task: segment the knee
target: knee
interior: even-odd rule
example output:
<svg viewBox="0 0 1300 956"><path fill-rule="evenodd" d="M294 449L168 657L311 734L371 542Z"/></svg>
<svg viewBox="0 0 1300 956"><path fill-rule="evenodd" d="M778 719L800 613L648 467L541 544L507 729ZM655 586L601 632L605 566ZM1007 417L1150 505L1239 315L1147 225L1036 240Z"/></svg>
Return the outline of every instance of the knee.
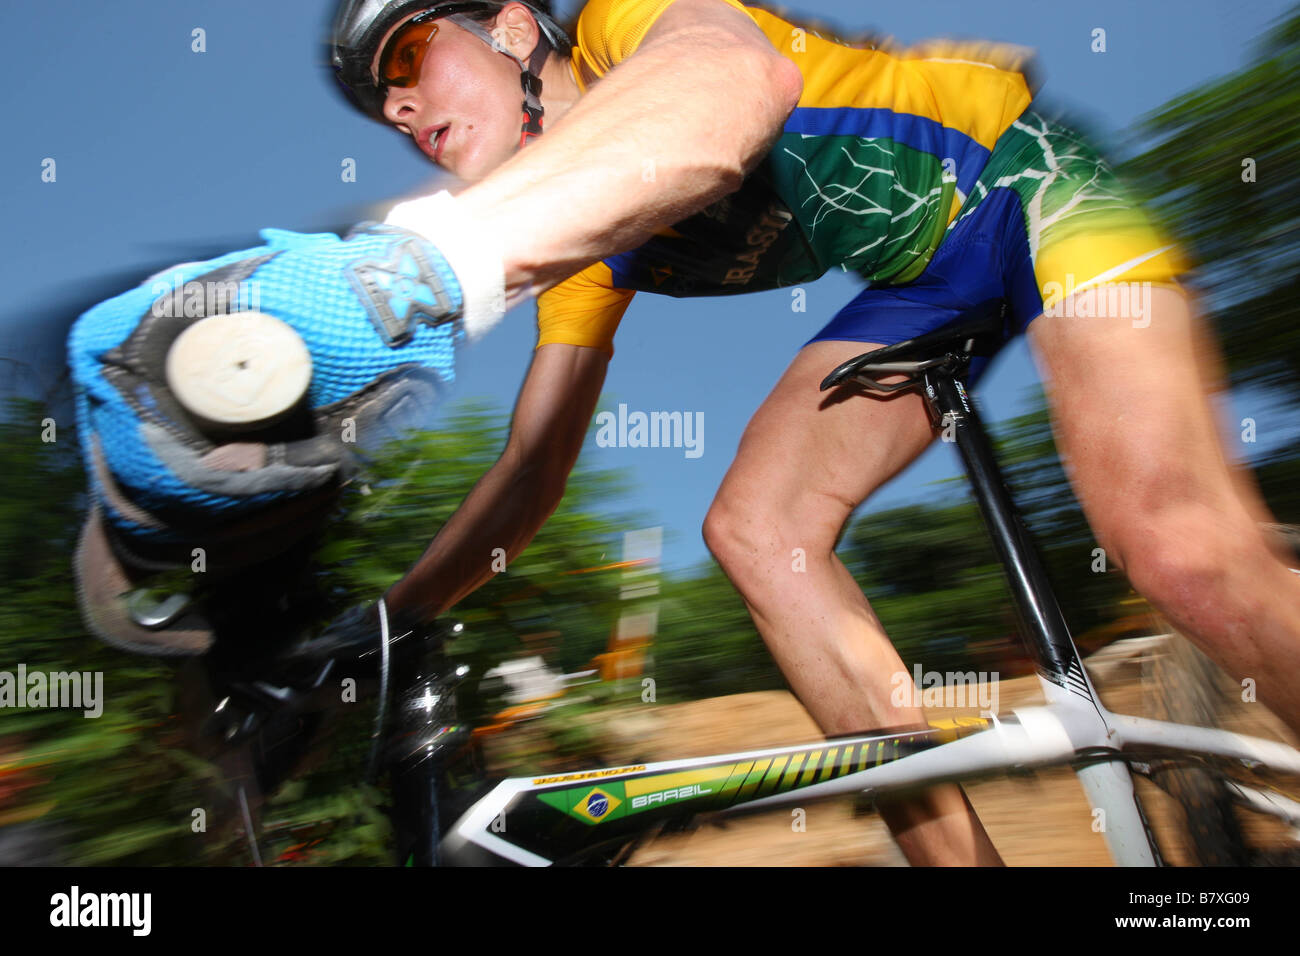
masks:
<svg viewBox="0 0 1300 956"><path fill-rule="evenodd" d="M1198 605L1208 601L1217 603L1227 600L1224 594L1233 572L1248 565L1253 555L1252 547L1259 543L1258 534L1251 522L1228 523L1221 514L1202 507L1184 507L1129 521L1124 531L1110 535L1111 547L1106 554L1125 571L1135 588L1155 603L1175 602Z"/></svg>
<svg viewBox="0 0 1300 956"><path fill-rule="evenodd" d="M754 559L772 547L772 540L766 540L757 531L757 523L762 522L764 517L756 507L746 509L733 506L732 502L720 496L715 499L705 517L702 527L702 537L707 547L721 566L729 572L733 568L740 568L752 563Z"/></svg>
<svg viewBox="0 0 1300 956"><path fill-rule="evenodd" d="M736 574L765 573L775 567L814 561L832 556L839 529L850 512L840 510L833 502L809 500L782 502L746 498L740 502L721 493L712 504L703 522L702 533L705 544L718 562L734 581Z"/></svg>

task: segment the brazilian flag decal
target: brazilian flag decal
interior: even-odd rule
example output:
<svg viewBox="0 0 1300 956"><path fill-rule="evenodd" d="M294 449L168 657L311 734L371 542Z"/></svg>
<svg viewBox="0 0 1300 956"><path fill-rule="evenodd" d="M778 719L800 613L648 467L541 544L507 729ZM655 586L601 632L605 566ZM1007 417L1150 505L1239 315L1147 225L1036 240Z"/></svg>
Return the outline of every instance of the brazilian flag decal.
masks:
<svg viewBox="0 0 1300 956"><path fill-rule="evenodd" d="M731 763L693 770L631 778L625 780L586 785L576 788L540 793L537 798L551 807L591 825L689 800L704 798L712 805L724 805L730 802L752 766L752 761L741 764Z"/></svg>
<svg viewBox="0 0 1300 956"><path fill-rule="evenodd" d="M611 782L600 785L591 785L574 789L541 793L537 796L542 802L564 813L569 814L591 825L622 817L626 811L626 799L623 782Z"/></svg>

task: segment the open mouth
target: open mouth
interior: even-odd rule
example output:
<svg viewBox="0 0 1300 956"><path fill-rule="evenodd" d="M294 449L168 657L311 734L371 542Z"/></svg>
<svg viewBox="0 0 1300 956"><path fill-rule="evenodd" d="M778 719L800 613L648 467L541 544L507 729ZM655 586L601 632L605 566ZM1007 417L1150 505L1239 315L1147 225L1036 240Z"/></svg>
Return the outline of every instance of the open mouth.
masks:
<svg viewBox="0 0 1300 956"><path fill-rule="evenodd" d="M426 133L422 144L424 151L436 161L440 160L443 147L446 140L446 135L450 124L429 129Z"/></svg>

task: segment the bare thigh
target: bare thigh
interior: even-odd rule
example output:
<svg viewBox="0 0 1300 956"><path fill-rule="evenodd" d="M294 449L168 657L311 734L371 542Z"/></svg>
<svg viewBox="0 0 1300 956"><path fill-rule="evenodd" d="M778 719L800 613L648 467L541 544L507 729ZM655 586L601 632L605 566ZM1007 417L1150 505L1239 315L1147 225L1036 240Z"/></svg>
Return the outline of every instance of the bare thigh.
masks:
<svg viewBox="0 0 1300 956"><path fill-rule="evenodd" d="M1040 316L1029 325L1029 335L1051 405L1056 442L1096 535L1112 561L1125 567L1156 531L1167 532L1162 519L1197 511L1201 520L1216 520L1231 528L1253 520L1240 496L1218 430L1218 423L1207 393L1215 383L1208 378L1213 367L1203 349L1210 343L1183 293L1167 286L1149 288L1151 315L1137 320L1121 316L1096 317Z"/></svg>
<svg viewBox="0 0 1300 956"><path fill-rule="evenodd" d="M719 511L725 511L728 536L741 539L751 548L788 554L791 547L831 548L850 512L876 489L909 465L930 443L934 435L921 396L911 393L882 398L849 387L821 393L819 383L836 366L879 345L846 341L818 341L804 347L748 423L735 458L720 487L711 517L716 523Z"/></svg>

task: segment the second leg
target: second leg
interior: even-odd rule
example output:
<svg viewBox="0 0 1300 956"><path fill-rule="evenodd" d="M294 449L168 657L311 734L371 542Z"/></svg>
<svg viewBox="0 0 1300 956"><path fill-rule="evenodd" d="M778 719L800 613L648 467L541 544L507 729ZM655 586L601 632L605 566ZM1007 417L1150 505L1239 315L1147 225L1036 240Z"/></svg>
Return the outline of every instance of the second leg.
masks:
<svg viewBox="0 0 1300 956"><path fill-rule="evenodd" d="M826 372L847 359L877 346L857 342L817 341L804 347L751 421L704 524L705 541L744 600L763 639L796 694L825 734L838 734L885 726L926 726L921 707L895 705L898 673L910 687L905 667L852 575L834 553L836 542L854 508L917 457L934 439L921 396L906 393L885 399L853 393L828 396L817 389ZM950 784L929 789L915 798L879 800L877 807L906 857L915 865L996 865L1002 862L960 787Z"/></svg>

